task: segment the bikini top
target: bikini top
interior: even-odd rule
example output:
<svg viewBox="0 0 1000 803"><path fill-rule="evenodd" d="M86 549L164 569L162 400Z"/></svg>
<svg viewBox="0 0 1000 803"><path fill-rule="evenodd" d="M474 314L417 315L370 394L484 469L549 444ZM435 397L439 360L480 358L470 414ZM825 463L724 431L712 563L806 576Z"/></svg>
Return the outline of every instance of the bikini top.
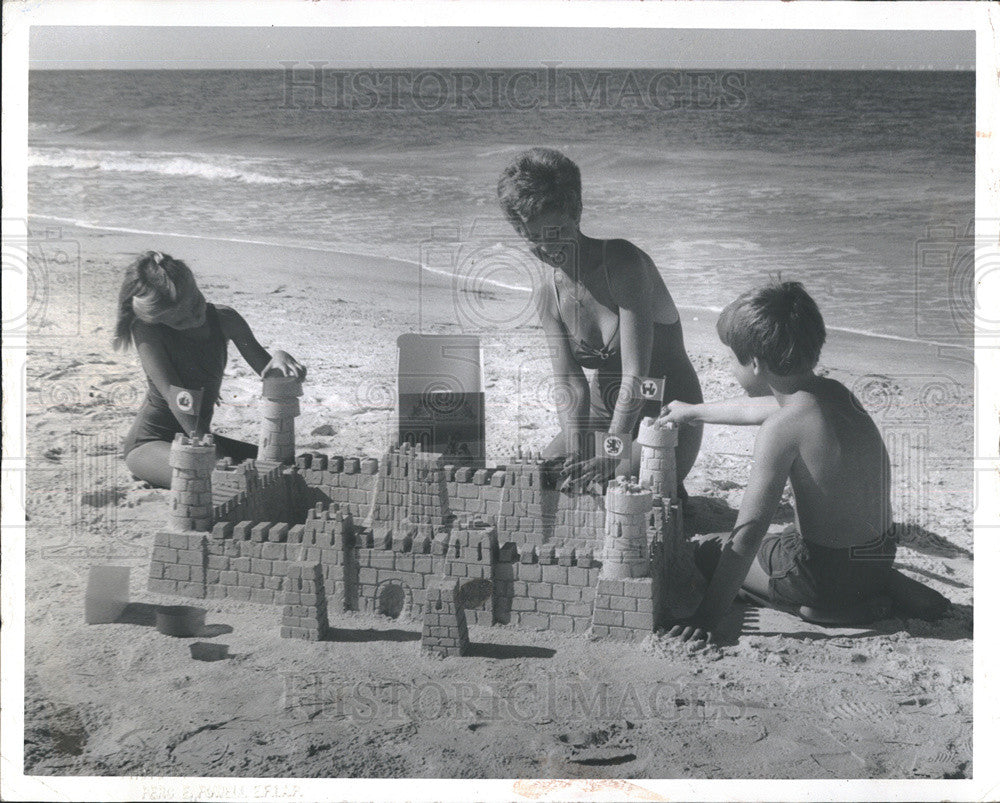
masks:
<svg viewBox="0 0 1000 803"><path fill-rule="evenodd" d="M619 355L620 349L619 329L620 325L620 316L617 307L614 309L616 317L615 329L608 343L596 347L572 335L564 323L574 359L582 368L593 369L600 368ZM552 285L555 295L557 312L562 320L562 310L559 289L559 283L556 279L556 271L552 271ZM604 268L606 282L608 282L606 264Z"/></svg>
<svg viewBox="0 0 1000 803"><path fill-rule="evenodd" d="M615 329L607 343L602 343L600 347L595 347L586 341L573 336L563 320L563 326L569 339L573 358L582 368L595 369L604 367L618 359L621 351L621 339L618 334L621 326L621 316L618 311L618 307L614 307L615 317ZM556 307L562 319L562 307L559 297L559 284L556 280L556 272L552 271L552 288L555 293L556 301ZM657 322L653 322L653 337L654 343L659 339L660 329L673 325ZM602 267L604 271L604 280L608 288L608 295L611 295L611 285L608 276L608 267L606 262Z"/></svg>

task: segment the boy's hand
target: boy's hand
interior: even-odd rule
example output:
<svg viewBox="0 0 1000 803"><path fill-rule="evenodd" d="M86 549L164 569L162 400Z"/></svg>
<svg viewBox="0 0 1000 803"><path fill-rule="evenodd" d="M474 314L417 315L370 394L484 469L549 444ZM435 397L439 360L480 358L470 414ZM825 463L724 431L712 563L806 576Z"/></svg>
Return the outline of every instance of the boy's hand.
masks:
<svg viewBox="0 0 1000 803"><path fill-rule="evenodd" d="M277 350L273 354L271 359L261 372L261 377L266 376L270 373L275 373L282 376L304 379L306 375L306 368L297 361L290 355L283 351Z"/></svg>
<svg viewBox="0 0 1000 803"><path fill-rule="evenodd" d="M560 474L560 491L570 492L576 489L585 489L592 483L605 483L614 476L619 463L618 459L601 456L583 460L581 460L575 455L568 458Z"/></svg>
<svg viewBox="0 0 1000 803"><path fill-rule="evenodd" d="M696 411L697 405L691 404L678 400L674 400L668 404L657 420L657 425L661 425L666 423L685 424L693 424L698 422Z"/></svg>

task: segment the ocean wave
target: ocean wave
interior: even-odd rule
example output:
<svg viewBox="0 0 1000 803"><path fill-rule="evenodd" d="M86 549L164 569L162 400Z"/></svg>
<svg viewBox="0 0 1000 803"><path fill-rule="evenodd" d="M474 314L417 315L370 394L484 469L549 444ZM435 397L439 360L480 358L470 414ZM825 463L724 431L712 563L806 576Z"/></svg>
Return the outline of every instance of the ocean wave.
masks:
<svg viewBox="0 0 1000 803"><path fill-rule="evenodd" d="M96 151L77 149L62 149L54 150L31 148L28 157L28 166L86 171L101 171L125 173L146 173L164 176L190 177L211 181L234 181L257 185L282 185L329 188L362 187L367 183L360 172L338 167L333 173L322 178L274 175L266 173L235 160L208 155L161 152L149 153L129 151Z"/></svg>
<svg viewBox="0 0 1000 803"><path fill-rule="evenodd" d="M694 249L717 248L723 249L729 251L746 251L759 252L764 249L760 244L753 241L739 238L728 240L711 240L707 239L687 240L675 240L671 242L671 246L678 249Z"/></svg>
<svg viewBox="0 0 1000 803"><path fill-rule="evenodd" d="M836 332L868 338L887 340L946 348L956 348L962 350L972 350L974 346L961 343L939 341L898 335L867 329L843 326L836 326L826 325L827 332ZM720 315L725 307L709 305L691 305L677 304L678 308L686 311L707 312L716 315Z"/></svg>

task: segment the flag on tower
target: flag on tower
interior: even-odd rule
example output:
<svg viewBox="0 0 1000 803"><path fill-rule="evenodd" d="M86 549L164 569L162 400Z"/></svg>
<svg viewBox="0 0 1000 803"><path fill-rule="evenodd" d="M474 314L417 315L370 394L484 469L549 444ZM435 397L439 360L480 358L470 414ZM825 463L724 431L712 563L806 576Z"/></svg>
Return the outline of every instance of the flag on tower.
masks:
<svg viewBox="0 0 1000 803"><path fill-rule="evenodd" d="M189 436L195 435L198 431L203 393L203 389L189 389L170 385L167 401L170 410Z"/></svg>
<svg viewBox="0 0 1000 803"><path fill-rule="evenodd" d="M641 398L648 401L653 400L662 402L664 398L665 377L639 377L639 393Z"/></svg>

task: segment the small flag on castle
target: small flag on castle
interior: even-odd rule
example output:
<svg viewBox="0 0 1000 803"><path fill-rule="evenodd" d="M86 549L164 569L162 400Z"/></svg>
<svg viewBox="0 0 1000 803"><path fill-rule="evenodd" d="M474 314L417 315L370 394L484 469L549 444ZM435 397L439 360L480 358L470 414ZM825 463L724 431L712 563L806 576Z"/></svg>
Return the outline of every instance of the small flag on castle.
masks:
<svg viewBox="0 0 1000 803"><path fill-rule="evenodd" d="M632 444L632 436L625 434L614 434L606 432L595 432L595 453L597 456L621 459L630 455Z"/></svg>
<svg viewBox="0 0 1000 803"><path fill-rule="evenodd" d="M653 400L662 402L664 398L665 377L640 377L639 382L639 391L640 397L644 400Z"/></svg>
<svg viewBox="0 0 1000 803"><path fill-rule="evenodd" d="M198 429L203 393L202 389L189 389L171 385L168 394L167 403L177 420L189 435L195 435Z"/></svg>

